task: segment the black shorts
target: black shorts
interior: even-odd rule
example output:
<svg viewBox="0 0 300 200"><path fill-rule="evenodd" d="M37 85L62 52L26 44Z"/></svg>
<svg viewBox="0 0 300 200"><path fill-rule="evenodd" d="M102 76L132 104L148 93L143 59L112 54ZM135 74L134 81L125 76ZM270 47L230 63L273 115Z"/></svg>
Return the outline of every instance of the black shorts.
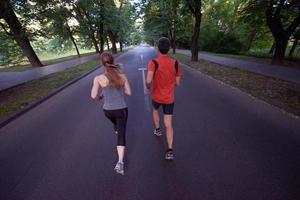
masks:
<svg viewBox="0 0 300 200"><path fill-rule="evenodd" d="M173 115L174 103L168 104L164 104L156 102L153 100L152 101L152 105L155 110L158 110L161 105L162 105L163 109L163 113L166 115Z"/></svg>

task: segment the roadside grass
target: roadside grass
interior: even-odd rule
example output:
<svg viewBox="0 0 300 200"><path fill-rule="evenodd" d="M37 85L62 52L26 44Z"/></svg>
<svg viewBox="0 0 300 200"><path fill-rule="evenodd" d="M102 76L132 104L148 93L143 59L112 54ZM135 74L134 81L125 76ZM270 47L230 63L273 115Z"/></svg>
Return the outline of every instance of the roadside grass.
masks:
<svg viewBox="0 0 300 200"><path fill-rule="evenodd" d="M69 55L69 53L57 54L52 54L48 53L41 57L40 58L42 62L45 66L47 65L54 64L70 60L78 58L77 55ZM21 64L19 65L6 67L0 68L0 72L20 72L32 69L35 69L29 64ZM95 52L91 52L87 53L81 54L81 57L83 57L95 54Z"/></svg>
<svg viewBox="0 0 300 200"><path fill-rule="evenodd" d="M99 66L99 60L94 60L96 61L92 61L76 66L77 67L67 69L61 72L54 73L49 75L29 82L13 88L0 92L0 119L18 110L23 108L28 105L36 101L50 93L50 92L63 85L86 72L95 68Z"/></svg>
<svg viewBox="0 0 300 200"><path fill-rule="evenodd" d="M257 98L265 101L272 105L276 106L286 111L294 114L300 117L300 84L290 82L261 75L254 73L241 70L237 68L233 68L203 60L199 60L198 62L191 62L190 57L185 55L179 54L171 55L181 62L202 72L216 79L228 84L245 92Z"/></svg>
<svg viewBox="0 0 300 200"><path fill-rule="evenodd" d="M50 94L51 92L67 83L72 80L84 74L93 69L97 68L100 64L98 59L96 60L90 61L65 70L60 72L54 73L38 79L30 81L21 85L8 89L4 91L0 91L0 120L1 120L15 112L25 107ZM128 51L130 49L127 49L122 52L115 54L114 57L117 57L122 54Z"/></svg>

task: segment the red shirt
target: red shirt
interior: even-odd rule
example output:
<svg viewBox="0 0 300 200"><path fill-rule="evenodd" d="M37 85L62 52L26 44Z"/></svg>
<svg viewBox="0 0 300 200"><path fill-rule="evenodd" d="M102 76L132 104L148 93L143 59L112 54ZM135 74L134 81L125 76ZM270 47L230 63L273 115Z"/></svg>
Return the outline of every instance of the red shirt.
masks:
<svg viewBox="0 0 300 200"><path fill-rule="evenodd" d="M176 81L176 77L181 77L182 75L181 66L178 62L178 70L176 74L175 64L175 60L171 58L167 55L159 55L157 59L156 60L158 64L158 68L154 75L153 82L154 83L153 90L152 94L153 93L152 97L154 101L159 103L166 104L170 104L174 102L174 92ZM148 71L153 71L154 73L155 67L155 63L151 60L148 64Z"/></svg>

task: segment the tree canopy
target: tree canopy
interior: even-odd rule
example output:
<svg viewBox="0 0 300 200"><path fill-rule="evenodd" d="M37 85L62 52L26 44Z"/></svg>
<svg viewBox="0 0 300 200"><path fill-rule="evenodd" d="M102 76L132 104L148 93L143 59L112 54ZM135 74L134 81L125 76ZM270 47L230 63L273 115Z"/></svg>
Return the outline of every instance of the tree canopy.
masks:
<svg viewBox="0 0 300 200"><path fill-rule="evenodd" d="M135 34L135 21L137 13L133 3L128 0L68 0L64 1L60 0L4 0L0 2L0 33L1 41L4 41L7 46L2 44L0 50L1 55L0 60L4 63L10 63L19 62L24 55L33 66L42 66L42 64L37 56L36 51L43 50L50 50L51 46L55 46L58 48L74 48L80 57L79 47L93 47L97 53L104 51L105 42L109 39L112 46L113 53L117 53L117 43L120 43L121 50L123 45L132 43L130 36ZM47 42L49 48L45 49L45 45L40 42L44 38L51 42ZM136 36L134 40L140 39Z"/></svg>

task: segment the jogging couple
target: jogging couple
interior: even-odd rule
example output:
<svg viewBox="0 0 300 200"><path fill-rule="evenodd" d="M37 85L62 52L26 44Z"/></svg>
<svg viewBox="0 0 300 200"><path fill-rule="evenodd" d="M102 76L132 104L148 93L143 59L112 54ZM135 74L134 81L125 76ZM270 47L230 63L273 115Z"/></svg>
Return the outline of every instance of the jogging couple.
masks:
<svg viewBox="0 0 300 200"><path fill-rule="evenodd" d="M172 118L174 106L174 94L175 86L180 84L180 81L182 73L180 64L175 60L168 56L168 52L170 48L170 42L168 38L163 37L159 39L157 44L159 55L156 59L152 60L148 63L148 70L146 82L147 89L150 91L153 82L152 93L153 118L155 127L154 134L159 137L163 134L160 128L160 119L158 110L162 106L164 115L163 119L166 130L166 134L168 149L165 155L166 160L174 160L173 147L173 133ZM104 73L94 78L92 91L91 92L91 97L96 100L104 99L103 110L105 115L113 124L115 133L117 134L117 145L118 161L114 169L118 173L124 175L124 157L126 142L126 127L128 115L127 105L124 98L125 94L129 96L131 95L131 88L126 75L121 72L120 65L114 63L114 58L110 53L105 52L101 54L101 63L103 64L105 71Z"/></svg>

